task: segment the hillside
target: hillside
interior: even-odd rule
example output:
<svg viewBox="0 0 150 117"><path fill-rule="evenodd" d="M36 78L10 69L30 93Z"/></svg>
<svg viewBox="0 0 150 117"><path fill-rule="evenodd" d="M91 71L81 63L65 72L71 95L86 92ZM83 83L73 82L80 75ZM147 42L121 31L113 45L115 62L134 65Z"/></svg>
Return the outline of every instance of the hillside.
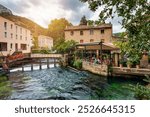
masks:
<svg viewBox="0 0 150 117"><path fill-rule="evenodd" d="M11 10L10 10L2 5L0 3L0 14L8 14L12 15L12 14Z"/></svg>
<svg viewBox="0 0 150 117"><path fill-rule="evenodd" d="M36 23L32 21L31 20L24 17L18 16L12 14L11 10L10 10L7 8L1 5L0 6L0 16L1 16L16 23L17 24L27 28L30 29L33 35L33 36L37 37L35 36L42 35L47 35L47 29L46 29L42 27Z"/></svg>

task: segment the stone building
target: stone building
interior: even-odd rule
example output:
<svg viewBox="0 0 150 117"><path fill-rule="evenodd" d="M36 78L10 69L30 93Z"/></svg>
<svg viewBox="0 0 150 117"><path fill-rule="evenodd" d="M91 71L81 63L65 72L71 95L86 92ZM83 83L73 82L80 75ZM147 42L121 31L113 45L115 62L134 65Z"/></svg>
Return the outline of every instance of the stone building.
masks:
<svg viewBox="0 0 150 117"><path fill-rule="evenodd" d="M66 27L65 32L65 40L73 40L79 43L76 46L77 50L79 50L82 54L82 56L87 57L87 56L90 57L95 56L96 58L100 58L102 59L106 54L106 56L109 55L109 58L110 56L112 60L113 58L113 62L115 66L118 66L119 58L119 48L118 48L112 43L117 40L118 40L118 38L113 36L112 29L112 24L100 24L102 25L94 26L83 25L75 26L70 26Z"/></svg>
<svg viewBox="0 0 150 117"><path fill-rule="evenodd" d="M83 43L96 42L101 42L101 41L105 43L109 43L112 42L112 25L110 24L101 24L103 25L95 26L80 25L78 26L70 26L66 27L65 32L65 39L68 40L72 40L70 39L74 40L79 43Z"/></svg>
<svg viewBox="0 0 150 117"><path fill-rule="evenodd" d="M47 36L41 35L39 36L38 37L38 46L41 48L47 48L51 50L53 46L53 38Z"/></svg>
<svg viewBox="0 0 150 117"><path fill-rule="evenodd" d="M13 54L15 51L19 51L18 50L23 52L24 53L30 53L31 51L32 42L32 38L31 31L25 27L22 26L17 24L17 23L4 18L0 16L0 49L1 55L6 56L9 54Z"/></svg>

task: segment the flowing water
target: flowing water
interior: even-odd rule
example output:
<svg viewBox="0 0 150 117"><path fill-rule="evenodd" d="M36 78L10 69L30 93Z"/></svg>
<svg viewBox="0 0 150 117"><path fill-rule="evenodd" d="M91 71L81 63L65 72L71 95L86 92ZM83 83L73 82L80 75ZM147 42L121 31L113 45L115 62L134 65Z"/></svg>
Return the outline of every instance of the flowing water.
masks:
<svg viewBox="0 0 150 117"><path fill-rule="evenodd" d="M52 99L65 100L67 99L72 100L79 100L106 99L135 99L134 97L134 93L125 88L129 84L136 84L137 82L138 81L133 81L130 79L112 79L108 79L104 77L86 72L85 71L77 72L70 69L57 67L51 67L50 69L36 70L32 71L28 71L28 66L26 66L26 71L24 72L13 70L12 71L9 75L9 80L5 82L7 82L7 87L11 88L7 94L7 95L0 97L0 99L22 100L26 99L27 100L32 100L36 99L47 100ZM35 66L35 70L37 67L39 66Z"/></svg>

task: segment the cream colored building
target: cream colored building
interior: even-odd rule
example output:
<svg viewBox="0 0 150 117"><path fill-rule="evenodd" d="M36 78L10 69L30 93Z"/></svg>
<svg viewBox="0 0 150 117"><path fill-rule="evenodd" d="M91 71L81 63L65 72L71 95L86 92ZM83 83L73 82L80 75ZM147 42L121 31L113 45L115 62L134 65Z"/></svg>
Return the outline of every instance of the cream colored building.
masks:
<svg viewBox="0 0 150 117"><path fill-rule="evenodd" d="M4 18L0 16L0 49L1 55L7 56L9 54L13 54L14 52L19 50L23 52L24 53L29 53L31 52L32 38L31 31L28 29L17 24L16 23Z"/></svg>
<svg viewBox="0 0 150 117"><path fill-rule="evenodd" d="M119 48L118 48L112 43L119 39L118 37L114 37L112 32L112 24L100 24L102 25L94 26L82 25L76 26L72 26L66 27L65 32L65 40L73 40L79 43L76 45L76 49L79 51L82 51L83 54L82 55L83 58L87 56L91 56L90 57L97 55L96 56L98 59L100 57L102 60L102 55L106 55L104 54L110 55L112 56L113 62L116 65L114 66L118 66L118 62L119 56L118 51L119 53Z"/></svg>
<svg viewBox="0 0 150 117"><path fill-rule="evenodd" d="M83 43L96 42L101 42L101 41L105 43L111 43L112 41L112 25L110 24L101 24L103 25L95 26L80 25L78 26L70 26L66 27L65 32L65 39L68 40L74 40L79 43Z"/></svg>
<svg viewBox="0 0 150 117"><path fill-rule="evenodd" d="M41 35L39 36L38 37L38 46L41 48L47 48L51 50L53 46L53 38L47 36Z"/></svg>

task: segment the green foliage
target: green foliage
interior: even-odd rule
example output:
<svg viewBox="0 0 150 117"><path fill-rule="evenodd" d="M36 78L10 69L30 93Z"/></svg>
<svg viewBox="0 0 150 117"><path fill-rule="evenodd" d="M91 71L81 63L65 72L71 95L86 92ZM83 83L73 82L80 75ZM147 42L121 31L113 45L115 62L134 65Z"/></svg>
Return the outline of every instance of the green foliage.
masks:
<svg viewBox="0 0 150 117"><path fill-rule="evenodd" d="M73 66L78 69L82 69L82 60L80 59L78 59L74 61Z"/></svg>
<svg viewBox="0 0 150 117"><path fill-rule="evenodd" d="M132 85L129 85L127 88L133 91L134 91L135 94L134 95L136 98L141 100L146 99L150 99L150 88L148 88L144 86L137 84L136 86Z"/></svg>
<svg viewBox="0 0 150 117"><path fill-rule="evenodd" d="M134 64L139 64L140 62L140 61L142 54L137 48L130 48L129 42L127 40L126 42L124 38L122 38L122 40L115 42L114 43L116 46L120 48L120 50L121 54L120 52L122 60L125 54L127 56L130 63L132 62Z"/></svg>
<svg viewBox="0 0 150 117"><path fill-rule="evenodd" d="M119 64L124 64L124 60L122 59L120 59Z"/></svg>
<svg viewBox="0 0 150 117"><path fill-rule="evenodd" d="M127 41L129 42L128 45L129 49L131 49L135 48L136 51L138 51L138 53L142 53L143 49L144 50L150 51L150 34L149 36L150 28L150 20L149 16L150 12L150 5L148 2L148 0L79 0L83 2L88 2L89 6L91 10L96 11L100 5L104 9L100 12L99 16L100 20L105 20L108 18L114 18L115 15L117 15L122 18L122 22L119 22L122 24L123 28L125 28L128 35L127 34L129 40Z"/></svg>
<svg viewBox="0 0 150 117"><path fill-rule="evenodd" d="M148 83L150 83L150 76L146 75L145 74L145 78L142 80Z"/></svg>
<svg viewBox="0 0 150 117"><path fill-rule="evenodd" d="M133 65L133 64L132 60L128 59L130 60L127 60L127 64L129 65Z"/></svg>
<svg viewBox="0 0 150 117"><path fill-rule="evenodd" d="M0 99L4 99L2 98L9 96L10 93L12 89L11 89L9 85L10 85L9 81L8 83L7 80L6 76L1 76L0 74Z"/></svg>
<svg viewBox="0 0 150 117"><path fill-rule="evenodd" d="M56 19L52 20L48 27L48 32L50 37L51 36L54 40L54 45L58 43L60 39L64 38L64 30L66 27L67 26L71 26L72 24L68 22L65 18L60 18L62 19Z"/></svg>
<svg viewBox="0 0 150 117"><path fill-rule="evenodd" d="M39 54L37 53L42 54L50 54L51 52L52 51L46 48L41 48L43 49L36 49L32 50L33 55L34 54Z"/></svg>
<svg viewBox="0 0 150 117"><path fill-rule="evenodd" d="M38 37L33 37L33 49L38 49L39 48L38 43Z"/></svg>
<svg viewBox="0 0 150 117"><path fill-rule="evenodd" d="M93 21L95 20L89 20L87 21L88 25L92 26L97 25L99 25L105 23L104 21L98 20Z"/></svg>
<svg viewBox="0 0 150 117"><path fill-rule="evenodd" d="M59 39L56 45L54 45L53 50L56 50L57 53L64 53L62 54L69 52L70 49L76 45L76 42L72 40L66 41L63 39Z"/></svg>
<svg viewBox="0 0 150 117"><path fill-rule="evenodd" d="M128 42L122 40L120 41L114 42L115 45L120 48L121 56L125 55L127 50L128 50Z"/></svg>
<svg viewBox="0 0 150 117"><path fill-rule="evenodd" d="M87 20L85 16L83 16L80 21L80 25L87 25Z"/></svg>
<svg viewBox="0 0 150 117"><path fill-rule="evenodd" d="M94 25L94 21L92 20L88 20L87 22L89 26L93 26Z"/></svg>
<svg viewBox="0 0 150 117"><path fill-rule="evenodd" d="M42 54L50 54L50 50L46 49L41 49L40 52Z"/></svg>

